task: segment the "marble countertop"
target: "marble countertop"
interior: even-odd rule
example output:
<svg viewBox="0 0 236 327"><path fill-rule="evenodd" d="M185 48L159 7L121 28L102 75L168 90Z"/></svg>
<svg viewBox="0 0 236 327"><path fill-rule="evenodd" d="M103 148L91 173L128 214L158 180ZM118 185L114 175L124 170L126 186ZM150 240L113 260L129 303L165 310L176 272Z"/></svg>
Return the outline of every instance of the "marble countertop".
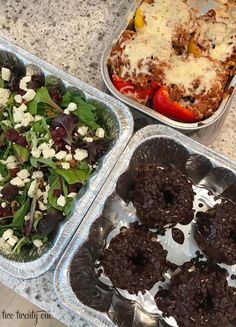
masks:
<svg viewBox="0 0 236 327"><path fill-rule="evenodd" d="M100 89L104 88L100 72L100 61L102 52L122 18L131 4L131 0L122 1L108 0L31 0L0 0L0 36L5 38L37 55L47 61L88 83ZM48 310L57 318L69 326L92 326L63 307L62 309L54 294L52 284L54 268L48 273L34 280L22 280L14 278L1 271L0 281L43 309ZM224 126L221 132L210 147L231 159L236 160L236 102L234 102Z"/></svg>

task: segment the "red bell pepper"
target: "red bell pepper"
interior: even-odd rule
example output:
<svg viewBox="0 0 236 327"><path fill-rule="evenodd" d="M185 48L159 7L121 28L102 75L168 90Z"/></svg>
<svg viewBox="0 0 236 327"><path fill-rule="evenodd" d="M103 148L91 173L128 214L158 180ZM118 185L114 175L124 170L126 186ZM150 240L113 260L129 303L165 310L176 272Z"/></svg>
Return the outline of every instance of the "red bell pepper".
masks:
<svg viewBox="0 0 236 327"><path fill-rule="evenodd" d="M154 110L170 118L185 122L196 122L197 118L195 114L191 110L187 109L182 106L177 102L170 99L167 89L164 87L160 87L156 92L153 98L153 104Z"/></svg>
<svg viewBox="0 0 236 327"><path fill-rule="evenodd" d="M156 87L140 87L135 85L130 81L124 81L116 75L112 75L112 79L113 83L117 90L126 95L130 94L130 93L135 95L135 98L137 98L137 100L146 100L154 95Z"/></svg>

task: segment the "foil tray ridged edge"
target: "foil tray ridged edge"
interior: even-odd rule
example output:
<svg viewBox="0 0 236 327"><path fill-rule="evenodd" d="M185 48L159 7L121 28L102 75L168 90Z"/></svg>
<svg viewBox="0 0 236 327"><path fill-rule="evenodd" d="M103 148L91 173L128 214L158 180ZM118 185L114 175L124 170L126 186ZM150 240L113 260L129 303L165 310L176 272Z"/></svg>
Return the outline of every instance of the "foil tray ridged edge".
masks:
<svg viewBox="0 0 236 327"><path fill-rule="evenodd" d="M224 118L228 113L233 101L236 97L236 75L232 80L229 86L234 88L234 89L230 96L226 97L222 102L220 106L214 114L210 117L199 123L184 123L173 120L155 111L144 105L143 105L119 92L114 86L110 78L107 64L109 55L111 50L113 46L119 38L123 31L126 29L131 18L134 16L135 12L140 5L143 0L135 0L131 6L127 14L122 22L113 35L110 42L104 51L102 55L101 64L101 71L102 77L106 86L111 93L113 95L121 101L125 103L129 106L149 116L166 125L176 129L186 134L199 131L205 129L210 126L217 123L216 127L218 126L217 121ZM215 132L215 127L211 133Z"/></svg>
<svg viewBox="0 0 236 327"><path fill-rule="evenodd" d="M168 127L159 125L150 125L137 132L131 140L126 148L126 149L110 175L86 216L73 238L69 244L66 251L58 264L54 276L54 288L61 303L76 313L100 327L113 327L117 326L107 317L107 315L90 308L81 303L72 290L70 283L70 264L75 254L88 237L89 231L92 225L95 221L102 213L106 201L113 192L116 186L117 180L127 169L132 156L139 145L149 139L162 137L173 140L180 144L191 153L203 156L210 160L213 167L218 166L231 171L236 175L236 164L232 161L200 144L172 129Z"/></svg>
<svg viewBox="0 0 236 327"><path fill-rule="evenodd" d="M66 222L62 223L54 242L53 246L44 254L36 260L29 262L19 262L11 260L0 255L0 268L15 277L27 279L37 277L49 270L58 259L75 232L95 198L108 176L112 168L120 156L132 135L134 123L132 115L126 106L114 98L106 94L70 75L66 73L54 66L40 59L36 56L4 39L0 37L0 50L4 50L12 52L22 59L24 63L32 63L39 67L48 74L56 75L60 78L68 85L72 85L77 87L84 92L88 99L96 100L105 105L108 110L114 115L119 130L117 138L111 150L101 159L99 171L94 173L89 180L86 187L87 191L82 196L76 203L74 212L70 218Z"/></svg>

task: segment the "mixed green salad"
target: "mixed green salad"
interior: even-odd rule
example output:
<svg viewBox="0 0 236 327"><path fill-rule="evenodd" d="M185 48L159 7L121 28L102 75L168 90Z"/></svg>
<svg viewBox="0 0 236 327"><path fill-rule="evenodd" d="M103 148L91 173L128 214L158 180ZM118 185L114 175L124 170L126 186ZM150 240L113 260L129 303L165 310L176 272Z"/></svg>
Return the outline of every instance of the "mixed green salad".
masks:
<svg viewBox="0 0 236 327"><path fill-rule="evenodd" d="M54 76L45 76L41 69L33 65L26 66L15 56L5 51L0 53L0 252L9 255L19 256L23 252L40 254L48 245L50 238L57 229L59 222L71 213L78 192L96 166L97 161L108 148L109 139L106 131L99 118L96 105L88 101L80 90L72 87L66 87L60 79Z"/></svg>

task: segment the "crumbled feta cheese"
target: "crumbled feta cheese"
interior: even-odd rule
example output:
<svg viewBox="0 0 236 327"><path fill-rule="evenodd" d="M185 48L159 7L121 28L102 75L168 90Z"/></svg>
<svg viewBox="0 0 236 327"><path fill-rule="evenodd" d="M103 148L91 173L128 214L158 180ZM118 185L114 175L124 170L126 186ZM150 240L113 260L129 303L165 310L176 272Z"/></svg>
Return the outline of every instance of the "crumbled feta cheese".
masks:
<svg viewBox="0 0 236 327"><path fill-rule="evenodd" d="M102 128L98 128L96 131L95 135L99 138L104 138L105 134L105 130Z"/></svg>
<svg viewBox="0 0 236 327"><path fill-rule="evenodd" d="M8 117L8 112L4 111L6 112L3 112L3 115L2 113L3 117Z"/></svg>
<svg viewBox="0 0 236 327"><path fill-rule="evenodd" d="M70 111L66 108L63 112L64 114L69 115L70 113Z"/></svg>
<svg viewBox="0 0 236 327"><path fill-rule="evenodd" d="M17 167L17 164L14 162L12 163L7 164L7 168L9 169L13 169Z"/></svg>
<svg viewBox="0 0 236 327"><path fill-rule="evenodd" d="M7 241L7 243L13 247L14 245L15 247L15 245L18 241L18 237L14 235L11 235Z"/></svg>
<svg viewBox="0 0 236 327"><path fill-rule="evenodd" d="M27 109L27 106L23 103L17 108L18 107L14 107L14 109L24 111L24 113Z"/></svg>
<svg viewBox="0 0 236 327"><path fill-rule="evenodd" d="M10 95L10 91L11 90L7 89L0 88L0 106L3 105L1 106L6 106L7 103Z"/></svg>
<svg viewBox="0 0 236 327"><path fill-rule="evenodd" d="M71 150L71 146L67 145L65 145L65 147L69 152Z"/></svg>
<svg viewBox="0 0 236 327"><path fill-rule="evenodd" d="M2 208L6 208L6 204L7 206L6 202L2 202L1 205Z"/></svg>
<svg viewBox="0 0 236 327"><path fill-rule="evenodd" d="M48 149L43 149L42 152L42 154L45 159L53 158L54 157L56 152L55 151L55 150L51 148L46 148Z"/></svg>
<svg viewBox="0 0 236 327"><path fill-rule="evenodd" d="M31 219L31 215L30 214L26 214L28 215L25 215L24 219L25 221L29 221Z"/></svg>
<svg viewBox="0 0 236 327"><path fill-rule="evenodd" d="M64 196L63 195L59 195L61 196L57 199L57 205L63 207L65 206L66 202L66 200Z"/></svg>
<svg viewBox="0 0 236 327"><path fill-rule="evenodd" d="M26 93L26 94L23 95L23 99L24 99L28 102L33 100L36 94L36 92L32 89L28 89Z"/></svg>
<svg viewBox="0 0 236 327"><path fill-rule="evenodd" d="M66 160L64 161L71 161L73 159L72 154L70 154L70 153L66 155L64 159Z"/></svg>
<svg viewBox="0 0 236 327"><path fill-rule="evenodd" d="M26 91L27 93L27 83L22 79L21 79L19 84L19 88L22 90Z"/></svg>
<svg viewBox="0 0 236 327"><path fill-rule="evenodd" d="M32 177L34 179L42 179L44 176L43 172L41 171L34 171Z"/></svg>
<svg viewBox="0 0 236 327"><path fill-rule="evenodd" d="M85 136L86 135L88 131L88 127L84 126L80 126L82 127L79 127L77 131L78 131L78 132L81 136Z"/></svg>
<svg viewBox="0 0 236 327"><path fill-rule="evenodd" d="M28 75L24 77L23 76L22 81L24 81L25 83L29 83L31 80L31 75Z"/></svg>
<svg viewBox="0 0 236 327"><path fill-rule="evenodd" d="M11 73L11 72L8 68L2 67L1 72L1 76L4 81L10 81Z"/></svg>
<svg viewBox="0 0 236 327"><path fill-rule="evenodd" d="M39 115L35 115L35 119L34 120L35 122L39 121L43 119L43 116Z"/></svg>
<svg viewBox="0 0 236 327"><path fill-rule="evenodd" d="M45 150L51 147L46 143L43 143L39 145L38 149L43 150Z"/></svg>
<svg viewBox="0 0 236 327"><path fill-rule="evenodd" d="M41 154L41 150L35 147L33 147L31 151L32 156L35 158L39 158Z"/></svg>
<svg viewBox="0 0 236 327"><path fill-rule="evenodd" d="M11 155L13 156L9 156L6 160L7 165L9 163L17 162L15 161L17 160L15 156Z"/></svg>
<svg viewBox="0 0 236 327"><path fill-rule="evenodd" d="M21 169L23 170L20 170L17 174L18 177L23 180L28 178L30 176L29 172L25 169Z"/></svg>
<svg viewBox="0 0 236 327"><path fill-rule="evenodd" d="M11 248L9 244L1 237L0 240L0 248L4 249L5 254L6 252L6 250L10 250Z"/></svg>
<svg viewBox="0 0 236 327"><path fill-rule="evenodd" d="M72 192L70 193L69 193L67 197L70 198L76 198L77 194L78 193Z"/></svg>
<svg viewBox="0 0 236 327"><path fill-rule="evenodd" d="M93 138L89 137L84 137L83 140L88 143L92 143L93 142Z"/></svg>
<svg viewBox="0 0 236 327"><path fill-rule="evenodd" d="M77 105L75 103L71 102L71 104L70 102L67 108L70 112L75 111L77 109Z"/></svg>
<svg viewBox="0 0 236 327"><path fill-rule="evenodd" d="M32 241L34 242L33 243L35 247L39 248L43 246L43 244L42 240L36 239Z"/></svg>
<svg viewBox="0 0 236 327"><path fill-rule="evenodd" d="M88 157L88 151L84 149L76 149L75 151L74 158L75 160L80 161Z"/></svg>
<svg viewBox="0 0 236 327"><path fill-rule="evenodd" d="M14 100L17 102L15 103L19 103L19 105L22 101L22 96L20 94L16 94L18 95L15 95Z"/></svg>
<svg viewBox="0 0 236 327"><path fill-rule="evenodd" d="M12 185L20 187L24 187L25 184L24 181L19 178L20 177L17 177L13 178L10 182Z"/></svg>
<svg viewBox="0 0 236 327"><path fill-rule="evenodd" d="M47 205L46 207L42 201L38 201L39 209L42 211L46 211L47 209Z"/></svg>
<svg viewBox="0 0 236 327"><path fill-rule="evenodd" d="M58 151L60 152L56 153L55 157L57 158L55 159L62 160L66 157L67 153L66 151Z"/></svg>
<svg viewBox="0 0 236 327"><path fill-rule="evenodd" d="M61 163L62 168L68 170L66 169L70 169L70 164L66 162L62 162L64 163Z"/></svg>
<svg viewBox="0 0 236 327"><path fill-rule="evenodd" d="M10 236L14 235L13 234L13 230L11 229L7 229L3 234L2 236L4 240L8 240Z"/></svg>
<svg viewBox="0 0 236 327"><path fill-rule="evenodd" d="M24 113L23 119L21 123L23 127L27 127L30 123L34 121L34 117L30 114L32 113L26 112L28 113Z"/></svg>
<svg viewBox="0 0 236 327"><path fill-rule="evenodd" d="M28 192L28 196L31 198L32 198L34 197L37 190L37 181L35 180L34 179L30 185Z"/></svg>

